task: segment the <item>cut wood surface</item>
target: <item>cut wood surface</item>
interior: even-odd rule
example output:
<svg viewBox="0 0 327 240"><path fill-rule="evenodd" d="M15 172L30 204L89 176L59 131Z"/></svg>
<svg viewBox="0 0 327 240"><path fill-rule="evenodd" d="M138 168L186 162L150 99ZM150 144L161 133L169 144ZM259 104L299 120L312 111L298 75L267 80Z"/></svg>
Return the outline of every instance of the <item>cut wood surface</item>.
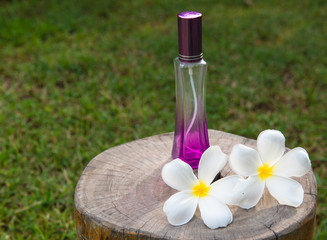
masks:
<svg viewBox="0 0 327 240"><path fill-rule="evenodd" d="M303 204L297 208L281 205L272 197L266 189L263 197L255 208L247 210L234 206L230 206L234 219L228 227L214 230L207 228L202 221L198 209L192 220L183 226L175 227L169 224L162 209L165 201L177 191L166 185L161 178L161 170L164 165L171 160L171 153L173 138L173 133L167 133L138 140L111 148L98 155L87 165L80 178L75 191L75 215L77 234L80 240L89 239L191 239L201 240L206 239L287 239L291 240L302 239L312 239L314 230L317 188L314 175L311 169L304 177L294 179L301 183L305 192ZM224 153L229 155L234 145L240 143L256 149L256 141L239 136L215 130L209 130L210 146L219 145ZM222 172L222 176L234 175L227 164Z"/></svg>

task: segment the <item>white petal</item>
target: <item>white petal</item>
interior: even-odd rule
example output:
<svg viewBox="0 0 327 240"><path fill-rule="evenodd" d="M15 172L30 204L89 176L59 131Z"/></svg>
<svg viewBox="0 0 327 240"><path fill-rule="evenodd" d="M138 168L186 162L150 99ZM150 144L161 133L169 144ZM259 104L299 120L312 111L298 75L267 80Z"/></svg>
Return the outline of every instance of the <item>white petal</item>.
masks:
<svg viewBox="0 0 327 240"><path fill-rule="evenodd" d="M257 145L259 154L263 163L265 163L271 166L279 160L285 151L285 138L283 134L279 131L275 130L266 130L262 132L258 135L257 141Z"/></svg>
<svg viewBox="0 0 327 240"><path fill-rule="evenodd" d="M199 201L199 207L201 214L201 216L204 222L209 228L214 229L221 227L225 227L232 222L233 218L232 214L229 208L223 203L222 203L217 199L213 197L209 196L198 199L200 200Z"/></svg>
<svg viewBox="0 0 327 240"><path fill-rule="evenodd" d="M198 180L194 174L192 168L186 163L179 159L175 159L164 166L162 170L162 178L166 184L175 189L180 191L187 190L191 190L198 182Z"/></svg>
<svg viewBox="0 0 327 240"><path fill-rule="evenodd" d="M304 175L309 171L311 167L311 163L309 157L309 156L305 149L299 147L294 149L293 149L288 152L275 164L274 169L274 175L282 176L287 177L295 176L296 177L300 177Z"/></svg>
<svg viewBox="0 0 327 240"><path fill-rule="evenodd" d="M233 193L233 190L236 185L245 180L241 177L236 175L232 176L230 176L222 178L215 182L210 185L210 191L208 195L213 196L223 203L229 204L231 205L235 205L235 197Z"/></svg>
<svg viewBox="0 0 327 240"><path fill-rule="evenodd" d="M203 181L204 183L208 185L212 182L215 177L223 168L226 165L227 161L227 155L224 154L221 150L219 146L210 146L202 155L199 164L198 170L198 174L199 180Z"/></svg>
<svg viewBox="0 0 327 240"><path fill-rule="evenodd" d="M238 144L233 147L230 157L230 159L229 163L231 168L236 174L244 176L249 176L257 174L257 170L260 165L262 165L257 151L253 149L241 144Z"/></svg>
<svg viewBox="0 0 327 240"><path fill-rule="evenodd" d="M163 210L166 214L169 223L175 226L183 225L191 220L196 210L198 201L198 198L194 197L192 193L188 191L182 191L184 192L179 192L173 195L166 201L164 205Z"/></svg>
<svg viewBox="0 0 327 240"><path fill-rule="evenodd" d="M236 185L234 189L233 190L233 195L235 196L234 203L234 204L246 209L252 208L253 207L258 203L262 196L264 191L265 186L265 182L260 179L259 176L251 176L247 178L249 179L244 180Z"/></svg>
<svg viewBox="0 0 327 240"><path fill-rule="evenodd" d="M281 204L297 207L301 205L303 201L304 193L303 189L300 183L292 179L283 177L276 176L272 176L266 180L266 184L269 191L272 196Z"/></svg>

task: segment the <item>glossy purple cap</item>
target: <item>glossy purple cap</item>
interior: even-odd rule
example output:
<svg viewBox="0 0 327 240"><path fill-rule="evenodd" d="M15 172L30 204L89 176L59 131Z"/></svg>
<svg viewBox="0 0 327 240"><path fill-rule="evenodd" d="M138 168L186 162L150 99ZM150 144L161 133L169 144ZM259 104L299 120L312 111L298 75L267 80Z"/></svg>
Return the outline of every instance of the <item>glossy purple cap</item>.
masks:
<svg viewBox="0 0 327 240"><path fill-rule="evenodd" d="M180 61L187 62L193 62L200 61L203 55L202 52L202 14L198 12L192 11L185 11L187 12L182 12L178 14L178 26L179 48L179 57Z"/></svg>

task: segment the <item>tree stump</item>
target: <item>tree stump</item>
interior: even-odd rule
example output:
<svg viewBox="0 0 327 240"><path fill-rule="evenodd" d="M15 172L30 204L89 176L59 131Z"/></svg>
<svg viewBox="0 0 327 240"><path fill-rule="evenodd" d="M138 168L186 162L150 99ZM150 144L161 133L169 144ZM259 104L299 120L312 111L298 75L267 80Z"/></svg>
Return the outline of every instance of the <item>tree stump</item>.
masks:
<svg viewBox="0 0 327 240"><path fill-rule="evenodd" d="M266 189L263 197L255 208L247 210L234 206L230 206L234 219L228 227L213 230L206 227L200 217L199 209L192 220L187 224L178 227L170 226L162 209L165 201L176 191L165 184L161 177L161 170L164 165L171 160L171 153L173 138L173 133L167 133L138 140L111 148L96 156L86 167L80 178L75 191L75 216L77 233L79 240L92 239L96 240L115 239L213 239L312 239L314 230L316 206L317 185L312 170L302 177L294 179L301 183L305 192L303 204L298 208L278 204ZM210 145L219 145L224 153L229 155L234 145L240 143L256 149L256 141L239 136L219 131L209 130ZM221 174L225 176L233 174L227 163Z"/></svg>

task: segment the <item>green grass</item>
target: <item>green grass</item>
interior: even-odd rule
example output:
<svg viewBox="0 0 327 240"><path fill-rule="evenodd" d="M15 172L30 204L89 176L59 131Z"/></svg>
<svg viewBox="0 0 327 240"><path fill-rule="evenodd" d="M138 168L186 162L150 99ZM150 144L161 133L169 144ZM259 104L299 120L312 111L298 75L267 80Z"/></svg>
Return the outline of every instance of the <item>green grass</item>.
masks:
<svg viewBox="0 0 327 240"><path fill-rule="evenodd" d="M198 10L204 13L203 28L204 58L209 64L207 88L207 111L208 127L254 138L264 129L273 128L281 130L285 134L288 147L302 146L309 152L318 183L318 199L316 239L327 239L327 159L325 150L327 146L327 100L326 96L327 86L327 1L253 1L252 6L242 1L160 1L61 1L57 0L41 1L8 1L0 1L0 227L0 239L76 239L73 215L73 196L76 183L85 166L95 155L112 146L136 139L173 130L175 105L174 78L172 59L177 55L177 40L176 13L185 10Z"/></svg>

